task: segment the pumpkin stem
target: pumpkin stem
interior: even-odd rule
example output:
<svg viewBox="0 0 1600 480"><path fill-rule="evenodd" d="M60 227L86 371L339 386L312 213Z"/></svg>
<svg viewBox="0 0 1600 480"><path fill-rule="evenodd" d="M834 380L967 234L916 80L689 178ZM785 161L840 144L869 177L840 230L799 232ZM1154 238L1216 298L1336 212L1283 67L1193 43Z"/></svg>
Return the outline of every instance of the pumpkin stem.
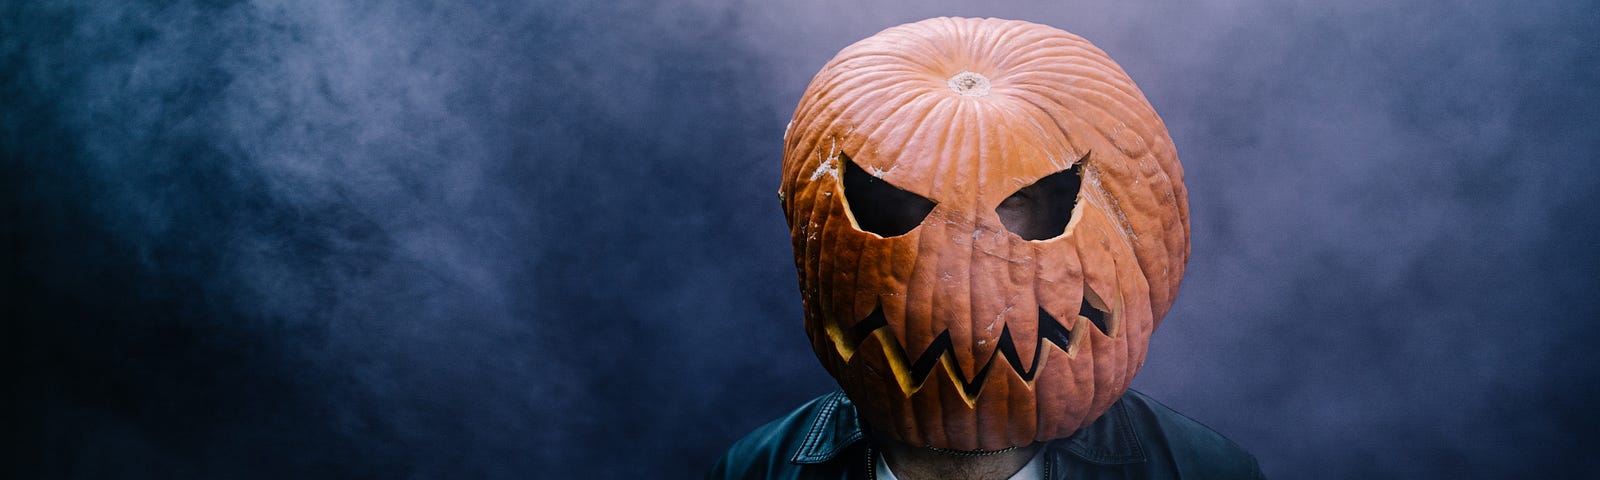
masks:
<svg viewBox="0 0 1600 480"><path fill-rule="evenodd" d="M980 74L968 71L963 71L948 79L947 84L951 90L964 96L979 97L985 96L989 93L990 87L990 81L984 76Z"/></svg>

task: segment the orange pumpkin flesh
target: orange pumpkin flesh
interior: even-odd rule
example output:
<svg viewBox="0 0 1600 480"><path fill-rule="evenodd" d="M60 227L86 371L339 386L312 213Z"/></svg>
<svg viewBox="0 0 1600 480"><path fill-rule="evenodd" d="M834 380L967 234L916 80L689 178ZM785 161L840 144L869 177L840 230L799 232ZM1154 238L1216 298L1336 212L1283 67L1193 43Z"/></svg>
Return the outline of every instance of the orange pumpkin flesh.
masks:
<svg viewBox="0 0 1600 480"><path fill-rule="evenodd" d="M993 450L1065 437L1097 418L1123 393L1143 362L1149 337L1173 302L1188 255L1188 214L1181 167L1164 125L1133 82L1108 56L1080 37L1043 25L994 19L938 18L891 28L844 49L817 74L799 103L786 136L781 193L795 251L808 332L815 352L875 431L907 444L964 450Z"/></svg>

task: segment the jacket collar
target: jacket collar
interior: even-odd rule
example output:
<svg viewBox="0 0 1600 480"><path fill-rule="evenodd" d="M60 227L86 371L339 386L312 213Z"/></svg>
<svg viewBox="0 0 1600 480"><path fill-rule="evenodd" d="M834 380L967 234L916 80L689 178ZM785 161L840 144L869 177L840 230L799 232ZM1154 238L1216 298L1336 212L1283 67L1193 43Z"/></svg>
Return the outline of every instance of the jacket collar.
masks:
<svg viewBox="0 0 1600 480"><path fill-rule="evenodd" d="M843 451L865 437L859 423L854 406L842 391L836 391L821 399L821 405L809 422L810 426L805 439L791 458L791 463L800 464L817 464L831 461Z"/></svg>
<svg viewBox="0 0 1600 480"><path fill-rule="evenodd" d="M1087 462L1100 465L1116 465L1146 462L1146 457L1123 400L1119 399L1109 410L1093 423L1066 438L1049 442L1045 447L1047 455L1060 456L1064 452L1078 457ZM865 438L855 407L841 390L823 397L820 406L810 420L806 437L790 458L790 462L796 464L817 464L830 462L851 446Z"/></svg>

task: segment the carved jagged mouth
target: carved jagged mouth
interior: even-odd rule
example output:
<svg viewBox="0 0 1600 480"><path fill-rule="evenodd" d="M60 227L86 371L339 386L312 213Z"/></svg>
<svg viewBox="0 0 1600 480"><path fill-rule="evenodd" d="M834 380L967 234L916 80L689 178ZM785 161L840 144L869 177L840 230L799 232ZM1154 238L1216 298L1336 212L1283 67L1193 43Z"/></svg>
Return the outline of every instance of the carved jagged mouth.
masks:
<svg viewBox="0 0 1600 480"><path fill-rule="evenodd" d="M1025 381L1030 383L1040 367L1044 342L1049 342L1064 352L1072 353L1073 332L1041 307L1038 311L1038 334L1033 341L1037 342L1029 367L1025 367L1008 325L1002 328L995 352L973 375L968 376L954 359L954 347L949 330L940 333L916 359L910 359L903 345L890 328L879 301L870 314L848 330L845 343L851 347L849 352L844 352L847 360L866 338L876 335L885 346L884 350L902 386L908 394L919 389L933 371L941 364L945 366L968 402L973 402L999 356ZM1077 315L1104 334L1110 335L1111 314L1092 305L1085 298Z"/></svg>

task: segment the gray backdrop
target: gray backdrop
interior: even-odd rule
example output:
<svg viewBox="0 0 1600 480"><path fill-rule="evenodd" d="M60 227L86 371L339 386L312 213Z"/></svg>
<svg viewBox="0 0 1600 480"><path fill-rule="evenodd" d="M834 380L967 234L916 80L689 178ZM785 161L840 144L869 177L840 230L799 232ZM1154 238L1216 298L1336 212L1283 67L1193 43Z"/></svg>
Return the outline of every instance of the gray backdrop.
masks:
<svg viewBox="0 0 1600 480"><path fill-rule="evenodd" d="M809 77L840 48L889 26L936 15L995 16L1044 22L1088 37L1123 64L1167 121L1187 170L1194 234L1189 276L1135 386L1234 438L1276 478L1472 478L1593 474L1600 366L1590 347L1600 339L1600 164L1600 8L1589 2L1195 1L1109 2L791 2L703 0L686 2L108 2L6 1L0 9L0 190L8 195L3 217L11 462L21 477L692 478L741 434L834 386L807 349L786 230L775 199L783 127Z"/></svg>

